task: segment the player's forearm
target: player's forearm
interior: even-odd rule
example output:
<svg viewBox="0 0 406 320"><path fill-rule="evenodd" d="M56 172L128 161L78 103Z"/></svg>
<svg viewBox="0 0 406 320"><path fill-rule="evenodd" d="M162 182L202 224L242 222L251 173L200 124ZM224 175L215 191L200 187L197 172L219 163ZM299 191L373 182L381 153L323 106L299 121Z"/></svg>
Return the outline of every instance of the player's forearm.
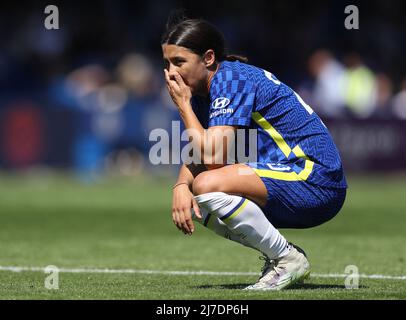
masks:
<svg viewBox="0 0 406 320"><path fill-rule="evenodd" d="M205 130L196 116L194 112L190 103L186 103L180 110L180 115L185 126L185 129L189 131L189 133L193 138L192 140L193 146L202 152L203 155L204 148L204 144Z"/></svg>
<svg viewBox="0 0 406 320"><path fill-rule="evenodd" d="M212 169L217 168L224 166L227 158L227 141L224 143L222 134L216 138L216 135L203 128L200 122L193 111L193 110L189 102L182 107L184 108L180 108L180 114L186 128L189 132L192 137L192 141L193 147L200 151L201 159L202 163L205 164L208 169ZM224 149L215 148L216 142L217 140L217 144L222 143Z"/></svg>
<svg viewBox="0 0 406 320"><path fill-rule="evenodd" d="M187 168L185 164L183 164L179 172L178 178L176 184L186 183L189 187L192 185L194 179L193 175L189 169Z"/></svg>

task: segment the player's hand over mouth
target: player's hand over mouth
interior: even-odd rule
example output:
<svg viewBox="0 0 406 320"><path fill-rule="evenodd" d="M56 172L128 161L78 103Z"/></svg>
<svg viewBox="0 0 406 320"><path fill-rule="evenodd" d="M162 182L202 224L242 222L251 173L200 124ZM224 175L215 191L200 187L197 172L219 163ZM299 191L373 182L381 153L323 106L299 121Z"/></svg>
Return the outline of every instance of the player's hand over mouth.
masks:
<svg viewBox="0 0 406 320"><path fill-rule="evenodd" d="M190 106L190 101L192 94L189 86L187 86L179 73L175 71L169 72L165 68L165 77L168 91L173 101L178 108L181 113L185 106Z"/></svg>

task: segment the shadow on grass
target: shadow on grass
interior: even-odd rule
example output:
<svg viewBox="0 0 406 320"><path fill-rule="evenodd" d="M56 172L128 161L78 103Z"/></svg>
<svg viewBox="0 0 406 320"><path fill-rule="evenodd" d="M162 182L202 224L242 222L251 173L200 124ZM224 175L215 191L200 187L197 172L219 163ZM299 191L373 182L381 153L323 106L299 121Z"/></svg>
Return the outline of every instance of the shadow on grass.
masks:
<svg viewBox="0 0 406 320"><path fill-rule="evenodd" d="M345 286L343 285L325 284L316 284L307 283L303 284L296 284L284 290L293 290L297 289L306 290L310 290L331 289L337 289L346 290ZM237 283L235 284L227 284L205 285L197 286L194 288L201 289L231 289L229 290L238 289L243 289L248 286L252 284L253 283ZM364 289L369 287L360 285L358 289Z"/></svg>

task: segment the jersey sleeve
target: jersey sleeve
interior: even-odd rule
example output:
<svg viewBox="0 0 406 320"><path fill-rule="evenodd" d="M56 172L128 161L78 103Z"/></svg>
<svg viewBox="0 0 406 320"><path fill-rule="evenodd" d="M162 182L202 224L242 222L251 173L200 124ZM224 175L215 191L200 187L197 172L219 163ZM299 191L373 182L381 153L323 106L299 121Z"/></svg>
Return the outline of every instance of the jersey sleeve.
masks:
<svg viewBox="0 0 406 320"><path fill-rule="evenodd" d="M238 73L230 70L227 70L217 75L213 81L210 94L211 99L208 126L234 125L243 126L249 126L251 121L251 116L254 105L256 92L254 83Z"/></svg>

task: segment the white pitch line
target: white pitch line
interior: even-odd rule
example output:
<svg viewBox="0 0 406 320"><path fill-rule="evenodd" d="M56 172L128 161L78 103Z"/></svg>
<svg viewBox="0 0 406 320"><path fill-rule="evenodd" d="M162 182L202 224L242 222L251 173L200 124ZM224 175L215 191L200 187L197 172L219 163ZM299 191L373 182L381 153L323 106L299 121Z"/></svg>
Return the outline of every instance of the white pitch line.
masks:
<svg viewBox="0 0 406 320"><path fill-rule="evenodd" d="M258 276L260 273L250 272L226 272L204 271L176 271L154 270L130 269L105 269L83 268L58 268L60 273L92 273L127 274L145 274L168 275L199 275L222 276ZM23 272L45 272L45 267L32 267L10 266L0 266L0 271ZM370 275L364 274L359 274L359 278L372 279L397 280L406 280L406 275L399 276L374 274ZM344 278L351 275L345 274L323 274L311 273L311 277L316 278Z"/></svg>

